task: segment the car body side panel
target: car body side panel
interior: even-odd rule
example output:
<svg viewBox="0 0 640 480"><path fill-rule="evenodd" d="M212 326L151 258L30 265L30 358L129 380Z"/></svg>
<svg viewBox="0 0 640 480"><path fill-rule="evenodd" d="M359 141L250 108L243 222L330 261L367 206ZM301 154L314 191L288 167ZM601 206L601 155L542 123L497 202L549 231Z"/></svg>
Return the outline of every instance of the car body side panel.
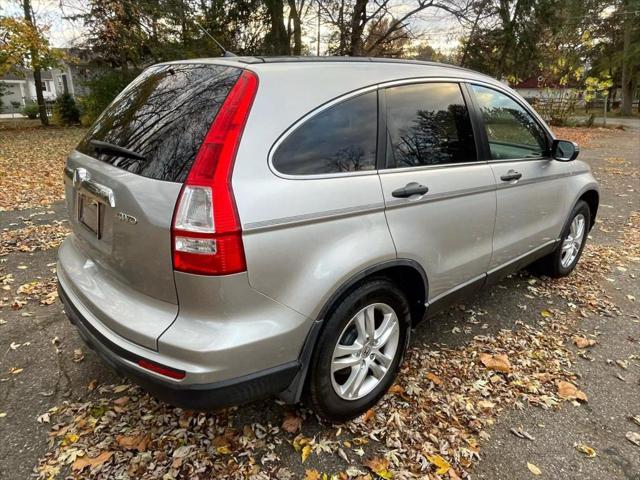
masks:
<svg viewBox="0 0 640 480"><path fill-rule="evenodd" d="M176 272L176 285L180 301L180 314L158 341L159 352L168 357L187 362L191 365L187 381L194 383L208 383L230 379L298 360L298 356L312 323L310 319L258 292L250 286L246 272L223 276L203 276Z"/></svg>
<svg viewBox="0 0 640 480"><path fill-rule="evenodd" d="M550 159L529 159L518 161L495 161L490 164L495 174L497 183L497 214L492 257L490 269L497 267L544 244L556 240L565 220L564 212L560 206L571 201L572 197L568 184L571 180L573 169L571 162L561 162ZM521 173L522 177L516 181L503 181L499 178L512 170Z"/></svg>
<svg viewBox="0 0 640 480"><path fill-rule="evenodd" d="M308 180L294 180L275 177L258 188L273 205L273 218L261 222L245 223L243 239L250 283L257 290L313 319L329 296L351 277L368 266L394 259L396 254L386 221L378 176L374 175Z"/></svg>
<svg viewBox="0 0 640 480"><path fill-rule="evenodd" d="M484 162L462 166L444 166L440 168L430 168L381 171L381 179L387 205L387 217L399 257L416 260L425 269L429 282L429 301L466 282L483 275L487 270L492 251L492 238L496 208L496 197L494 177L489 166ZM414 181L428 187L430 191L420 198L394 198L391 192Z"/></svg>

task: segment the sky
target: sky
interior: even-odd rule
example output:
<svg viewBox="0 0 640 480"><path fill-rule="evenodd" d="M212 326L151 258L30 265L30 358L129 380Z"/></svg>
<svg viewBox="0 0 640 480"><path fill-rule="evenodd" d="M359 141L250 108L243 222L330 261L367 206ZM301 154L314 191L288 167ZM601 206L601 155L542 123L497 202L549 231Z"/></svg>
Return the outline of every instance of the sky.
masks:
<svg viewBox="0 0 640 480"><path fill-rule="evenodd" d="M84 32L81 22L70 20L66 17L83 12L85 4L80 0L32 0L33 8L39 25L49 25L49 39L52 46L57 47L69 47L81 40ZM456 48L463 29L448 13L433 9L429 9L424 12L412 18L412 29L420 35L420 39L427 40L434 49L447 53ZM312 7L309 16L313 19L304 26L304 43L310 46L314 54L317 32L315 18L316 8ZM0 0L0 15L22 16L22 8L20 0ZM394 14L399 15L410 6L405 2L399 0L393 8ZM321 27L321 55L326 48L326 43L323 39L323 32L327 32L327 27Z"/></svg>

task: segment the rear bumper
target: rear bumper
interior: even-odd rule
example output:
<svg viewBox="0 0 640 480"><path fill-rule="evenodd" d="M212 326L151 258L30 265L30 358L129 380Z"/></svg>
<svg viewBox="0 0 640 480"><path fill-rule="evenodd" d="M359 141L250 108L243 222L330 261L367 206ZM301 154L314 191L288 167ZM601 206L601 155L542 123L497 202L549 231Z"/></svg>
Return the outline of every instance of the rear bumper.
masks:
<svg viewBox="0 0 640 480"><path fill-rule="evenodd" d="M300 368L299 361L292 362L236 378L212 383L200 384L185 384L173 381L164 381L153 373L146 373L137 364L138 360L145 358L114 343L92 326L73 304L64 289L59 285L59 295L69 319L77 328L84 342L97 353L108 364L119 373L131 379L158 398L178 407L196 410L207 410L245 403L276 394L284 390L290 385Z"/></svg>

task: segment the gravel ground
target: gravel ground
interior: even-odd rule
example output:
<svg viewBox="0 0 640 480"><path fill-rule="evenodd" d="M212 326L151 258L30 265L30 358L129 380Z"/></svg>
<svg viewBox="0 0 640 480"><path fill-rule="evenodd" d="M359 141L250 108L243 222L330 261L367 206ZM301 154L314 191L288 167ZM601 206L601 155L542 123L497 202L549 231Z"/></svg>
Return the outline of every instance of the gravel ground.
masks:
<svg viewBox="0 0 640 480"><path fill-rule="evenodd" d="M640 414L640 282L640 265L636 262L627 271L619 271L601 285L621 311L621 315L587 317L576 327L583 335L596 334L599 343L573 365L580 377L580 385L590 399L586 405L574 406L566 401L561 409L544 410L539 408L508 409L500 413L480 451L480 459L471 471L472 478L501 479L535 478L526 466L529 461L541 470L540 478L587 479L640 479L640 449L625 439L625 432L640 430L628 417ZM67 401L90 401L97 393L86 388L90 381L97 380L99 385L117 384L121 381L90 351L82 361L74 362L74 350L83 348L81 341L67 320L59 304L41 305L36 301L15 310L9 306L15 287L36 280L45 283L53 277L55 249L30 252L15 252L0 258L0 277L11 272L14 282L0 294L8 304L0 308L0 412L5 414L0 420L0 479L21 479L30 477L39 459L48 449L50 425L38 423L36 417ZM526 298L527 276L517 274L465 302L465 308L456 307L418 328L413 337L413 343L423 349L464 346L474 335L495 333L502 329L516 329L516 321L530 322L531 315L524 314L567 303L555 295L548 298ZM637 131L612 131L582 151L581 157L590 163L602 184L602 194L598 225L591 234L591 242L618 247L621 233L631 213L640 211L640 136ZM60 204L49 207L0 213L2 229L17 229L32 225L47 225L57 220L64 220L65 213ZM269 400L242 407L236 412L238 424L281 422L284 408ZM344 468L345 463L335 455L314 458L304 467L334 472ZM291 446L279 446L280 461L290 466L295 478L301 478L305 472ZM486 312L487 328L467 324L469 309ZM574 448L581 442L596 449L596 458L588 458ZM310 436L327 428L313 420L304 434ZM535 440L519 439L510 430L519 427L528 432ZM630 358L629 367L625 370L614 362ZM620 158L627 160L621 168Z"/></svg>

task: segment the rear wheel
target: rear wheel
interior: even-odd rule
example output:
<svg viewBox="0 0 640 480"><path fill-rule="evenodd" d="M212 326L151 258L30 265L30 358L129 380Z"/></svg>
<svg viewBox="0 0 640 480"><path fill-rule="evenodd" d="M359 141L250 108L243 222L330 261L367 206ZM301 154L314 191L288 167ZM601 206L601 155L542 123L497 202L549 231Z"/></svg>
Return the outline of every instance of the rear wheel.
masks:
<svg viewBox="0 0 640 480"><path fill-rule="evenodd" d="M410 318L409 305L404 294L391 282L383 277L369 281L358 287L344 297L329 316L312 359L306 397L309 404L320 417L332 421L344 421L358 416L373 406L385 393L394 381L406 347Z"/></svg>
<svg viewBox="0 0 640 480"><path fill-rule="evenodd" d="M537 272L551 277L558 278L569 275L573 270L577 264L582 253L590 228L590 212L588 204L581 200L576 204L569 217L568 221L563 230L558 246L552 253L538 261L534 266Z"/></svg>

